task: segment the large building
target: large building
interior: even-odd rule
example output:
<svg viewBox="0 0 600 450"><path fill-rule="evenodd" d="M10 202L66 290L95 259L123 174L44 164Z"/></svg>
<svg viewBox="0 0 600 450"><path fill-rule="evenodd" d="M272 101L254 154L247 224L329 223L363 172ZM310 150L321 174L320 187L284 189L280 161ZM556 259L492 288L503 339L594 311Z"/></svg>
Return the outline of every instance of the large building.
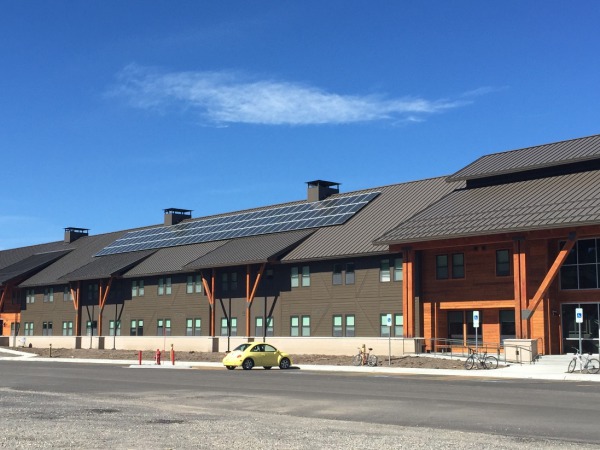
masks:
<svg viewBox="0 0 600 450"><path fill-rule="evenodd" d="M423 338L429 351L452 340L468 343L474 336L472 311L481 311L480 336L487 342L499 343L508 338L536 340L543 353L568 352L579 335L574 316L577 307L584 310L583 332L586 348L597 348L600 291L600 135L485 156L450 176L342 193L337 182L309 181L306 200L194 219L190 210L166 208L162 224L94 236L85 228L66 227L63 240L0 252L0 334L37 343L72 341L74 346L85 346L84 338L99 346L112 336L112 346L133 347L148 337L183 337L189 343L210 341L213 350L222 350L224 339L247 338L318 339L341 342L370 338Z"/></svg>

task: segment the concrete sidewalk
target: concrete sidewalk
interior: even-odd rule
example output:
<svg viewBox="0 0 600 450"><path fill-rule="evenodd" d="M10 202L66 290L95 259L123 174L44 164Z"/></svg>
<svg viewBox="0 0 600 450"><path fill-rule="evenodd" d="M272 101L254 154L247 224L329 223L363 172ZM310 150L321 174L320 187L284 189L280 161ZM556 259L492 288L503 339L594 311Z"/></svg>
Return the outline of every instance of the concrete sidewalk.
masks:
<svg viewBox="0 0 600 450"><path fill-rule="evenodd" d="M568 355L542 356L539 362L532 364L512 364L493 370L474 369L470 370L458 370L386 367L384 362L382 366L372 367L339 366L325 365L296 365L292 367L305 371L336 372L349 372L381 375L381 376L404 375L416 375L449 376L500 379L533 379L542 380L586 382L600 382L600 374L591 374L581 373L577 370L573 373L567 373L567 368L572 356ZM146 369L177 369L210 368L219 369L224 367L221 363L209 362L194 362L176 361L174 366L169 360L158 366L152 361L144 360L140 366L137 361L128 360L94 359L62 358L43 358L29 353L0 348L0 361L6 360L36 362L56 362L125 365L131 368Z"/></svg>

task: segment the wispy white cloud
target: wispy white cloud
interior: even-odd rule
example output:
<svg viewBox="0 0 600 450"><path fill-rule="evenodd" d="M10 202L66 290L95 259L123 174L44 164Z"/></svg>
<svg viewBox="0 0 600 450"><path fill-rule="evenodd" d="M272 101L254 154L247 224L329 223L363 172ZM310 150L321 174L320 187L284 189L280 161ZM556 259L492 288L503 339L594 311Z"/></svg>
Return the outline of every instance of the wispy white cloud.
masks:
<svg viewBox="0 0 600 450"><path fill-rule="evenodd" d="M125 97L130 105L140 108L166 111L173 107L191 110L200 114L205 121L221 126L236 123L275 125L341 124L380 121L403 122L418 122L433 114L440 113L472 103L464 97L457 99L428 99L417 97L390 98L384 95L346 95L330 92L304 84L281 81L249 79L242 75L229 72L164 72L136 65L129 65L119 73L117 83L110 91L111 95Z"/></svg>

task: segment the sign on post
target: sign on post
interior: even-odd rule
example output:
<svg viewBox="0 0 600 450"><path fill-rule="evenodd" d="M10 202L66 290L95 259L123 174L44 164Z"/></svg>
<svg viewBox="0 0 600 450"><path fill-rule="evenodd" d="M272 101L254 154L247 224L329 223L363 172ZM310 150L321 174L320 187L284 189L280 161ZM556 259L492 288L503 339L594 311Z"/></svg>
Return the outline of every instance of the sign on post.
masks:
<svg viewBox="0 0 600 450"><path fill-rule="evenodd" d="M391 366L391 336L392 318L392 314L387 314L386 317L386 323L389 328L388 329L388 366Z"/></svg>
<svg viewBox="0 0 600 450"><path fill-rule="evenodd" d="M579 352L581 355L582 351L582 339L581 328L583 321L583 309L581 308L576 308L575 311L575 315L576 323L578 324L579 332Z"/></svg>
<svg viewBox="0 0 600 450"><path fill-rule="evenodd" d="M475 329L476 340L475 345L476 343L476 353L478 349L478 334L479 322L480 318L479 311L473 311L473 325Z"/></svg>

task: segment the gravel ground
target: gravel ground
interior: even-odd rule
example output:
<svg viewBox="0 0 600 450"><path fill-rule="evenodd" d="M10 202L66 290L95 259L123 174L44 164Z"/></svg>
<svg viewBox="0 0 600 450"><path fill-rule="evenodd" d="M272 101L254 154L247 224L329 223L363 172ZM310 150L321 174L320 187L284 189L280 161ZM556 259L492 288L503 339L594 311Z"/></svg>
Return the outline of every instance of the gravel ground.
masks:
<svg viewBox="0 0 600 450"><path fill-rule="evenodd" d="M115 350L73 349L52 349L51 354L49 348L20 348L17 350L33 353L43 357L69 358L116 359L137 361L139 356L137 351ZM400 357L392 356L390 367L414 368L449 369L464 370L463 361L456 359L439 358L420 356L408 356ZM294 365L322 365L345 366L351 365L352 356L319 355L291 355ZM186 362L221 362L226 353L184 352L176 352L176 360ZM153 360L155 352L145 351L141 357L145 360ZM379 365L388 366L388 357L379 357ZM162 356L163 360L169 359L168 351Z"/></svg>

